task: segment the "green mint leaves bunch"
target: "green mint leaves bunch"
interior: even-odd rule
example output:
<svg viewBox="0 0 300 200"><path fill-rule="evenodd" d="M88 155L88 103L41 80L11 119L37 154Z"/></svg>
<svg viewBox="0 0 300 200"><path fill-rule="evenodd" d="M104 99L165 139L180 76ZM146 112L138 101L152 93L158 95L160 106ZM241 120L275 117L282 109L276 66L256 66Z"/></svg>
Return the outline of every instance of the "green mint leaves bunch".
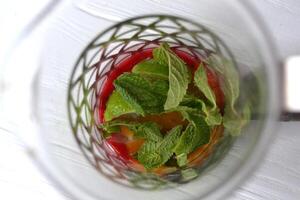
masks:
<svg viewBox="0 0 300 200"><path fill-rule="evenodd" d="M193 75L189 68L170 48L167 43L163 43L153 50L153 59L145 60L136 65L133 69L131 73L125 73L119 76L114 82L115 89L108 100L106 109L104 116L106 123L102 124L101 127L106 136L119 130L120 125L126 126L135 133L134 137L146 139L144 143L137 153L136 157L141 164L147 169L152 169L161 166L173 157L176 158L179 167L187 165L188 154L192 152L201 146L208 143L210 139L210 134L212 127L223 124L226 129L233 135L238 135L242 127L246 124L250 117L250 110L247 104L242 113L238 113L234 107L239 96L239 81L237 72L233 67L232 63L223 61L214 57L210 57L206 60L207 68L202 62ZM152 122L141 123L118 120L117 118L126 114L133 113L138 116L142 116L165 113L179 111L188 124L184 127L180 125L173 128L166 133L162 134L161 129L156 123ZM223 117L216 103L216 97L208 82L207 72L208 68L215 71L222 79L221 87L225 97L225 105ZM189 84L193 84L203 95L200 97L188 91Z"/></svg>

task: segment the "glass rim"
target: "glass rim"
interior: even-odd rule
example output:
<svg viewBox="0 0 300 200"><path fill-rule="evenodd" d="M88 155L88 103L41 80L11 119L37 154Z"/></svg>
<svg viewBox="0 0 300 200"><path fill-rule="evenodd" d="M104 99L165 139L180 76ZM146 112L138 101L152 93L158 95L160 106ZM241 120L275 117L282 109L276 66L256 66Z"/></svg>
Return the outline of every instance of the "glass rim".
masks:
<svg viewBox="0 0 300 200"><path fill-rule="evenodd" d="M264 57L268 66L274 66L278 67L276 70L267 69L268 74L268 78L267 82L270 93L268 101L269 112L266 117L266 121L263 129L260 135L260 138L256 145L256 148L252 152L239 167L237 172L231 177L226 184L220 185L215 189L213 193L206 194L203 199L219 199L226 196L236 188L240 183L248 178L265 154L269 146L268 144L271 139L275 137L274 130L280 111L279 107L281 98L280 97L278 89L282 84L281 80L278 75L279 70L279 62L277 62L278 57L274 43L271 35L263 23L262 19L250 3L251 2L235 2L238 4L236 10L240 9L240 10L245 11L243 18L248 19L252 22L254 27L259 33L259 37L261 41L260 46L263 47L262 51L266 52L267 57ZM55 184L59 189L63 190L77 199L91 199L98 198L89 194L84 191L73 181L61 173L61 169L52 162L50 157L46 148L48 145L40 133L40 131L37 123L34 131L37 131L38 140L37 149L32 149L36 154L30 154L34 159L39 167ZM30 34L39 24L44 22L45 18L62 5L56 1L53 1L45 7L52 7L49 10L43 9L44 15L37 21L33 20L33 24L24 32L20 33L21 39L18 43L30 36ZM35 98L38 95L34 95L34 102L39 100ZM35 114L34 118L35 118L39 119ZM30 109L35 110L32 106ZM37 91L33 91L33 93L37 93ZM138 18L138 16L132 18Z"/></svg>

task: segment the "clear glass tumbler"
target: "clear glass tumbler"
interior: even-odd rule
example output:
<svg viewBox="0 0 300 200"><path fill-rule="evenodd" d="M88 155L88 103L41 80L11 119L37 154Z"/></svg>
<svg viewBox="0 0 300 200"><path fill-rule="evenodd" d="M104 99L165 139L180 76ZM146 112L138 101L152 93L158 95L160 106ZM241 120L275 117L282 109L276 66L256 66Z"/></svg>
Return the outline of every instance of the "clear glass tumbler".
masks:
<svg viewBox="0 0 300 200"><path fill-rule="evenodd" d="M29 154L46 173L58 186L78 199L173 199L222 199L248 176L260 162L274 135L274 131L282 106L283 81L280 72L278 57L270 36L250 5L236 1L206 1L206 0L182 2L165 1L161 3L142 1L133 2L117 1L110 2L91 0L51 2L23 33L7 61L1 80L8 86L2 91L1 100L4 115L2 121L13 128L27 144ZM109 155L103 146L101 131L97 128L99 107L103 102L99 101L103 84L111 71L115 69L118 65L138 52L146 51L157 46L161 42L168 42L173 48L190 56L201 59L212 53L231 61L239 73L241 95L252 102L252 118L239 137L224 137L213 146L214 153L205 159L203 165L194 167L198 172L196 180L185 180L175 172L165 177L159 177L147 174L133 172L125 168L113 157ZM184 8L184 12L171 6Z"/></svg>

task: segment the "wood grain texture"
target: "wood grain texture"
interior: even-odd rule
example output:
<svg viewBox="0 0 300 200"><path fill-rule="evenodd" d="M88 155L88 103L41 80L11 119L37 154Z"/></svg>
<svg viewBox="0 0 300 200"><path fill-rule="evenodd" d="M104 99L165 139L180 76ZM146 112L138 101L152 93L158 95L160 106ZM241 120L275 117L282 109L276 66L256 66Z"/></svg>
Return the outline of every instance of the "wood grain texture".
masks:
<svg viewBox="0 0 300 200"><path fill-rule="evenodd" d="M282 122L279 130L278 135L266 157L262 162L260 167L246 183L240 187L233 195L232 199L253 199L257 200L264 199L264 200L279 199L285 200L286 199L299 199L300 195L300 187L299 189L300 181L300 150L299 146L300 140L299 134L300 122Z"/></svg>
<svg viewBox="0 0 300 200"><path fill-rule="evenodd" d="M265 159L261 161L261 165L248 181L239 187L232 195L229 199L236 200L300 200L300 136L299 132L300 126L300 122L286 122L281 124L276 140L269 143L273 143ZM13 133L5 127L0 124L0 186L3 199L34 199L38 200L43 199L70 199L69 195L60 193L54 188L53 184L46 179L36 168L27 156L23 145ZM289 55L300 53L300 1L296 0L255 0L252 1L267 25L275 40L276 44L279 48L280 57L284 58ZM161 9L170 14L175 13L181 15L192 16L190 10L193 5L192 2L180 0L167 1L159 0L131 1L115 0L109 1L100 1L96 4L81 5L77 5L84 13L87 9L91 13L107 22L107 24L131 17L132 15L158 13ZM53 145L67 149L71 154L61 155L62 159L70 159L69 155L78 151L59 142L53 142ZM81 165L83 163L74 159L75 164ZM101 10L100 16L97 10ZM73 38L78 39L78 36Z"/></svg>

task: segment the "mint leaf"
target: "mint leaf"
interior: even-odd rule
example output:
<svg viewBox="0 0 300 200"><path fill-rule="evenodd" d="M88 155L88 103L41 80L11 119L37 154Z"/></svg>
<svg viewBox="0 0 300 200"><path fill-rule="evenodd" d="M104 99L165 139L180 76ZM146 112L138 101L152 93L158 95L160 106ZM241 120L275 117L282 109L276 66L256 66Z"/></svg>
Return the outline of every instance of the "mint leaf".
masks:
<svg viewBox="0 0 300 200"><path fill-rule="evenodd" d="M178 166L181 167L185 166L188 162L187 155L186 153L182 153L176 156Z"/></svg>
<svg viewBox="0 0 300 200"><path fill-rule="evenodd" d="M115 120L113 121L109 121L99 125L97 126L101 129L102 129L103 136L106 138L112 134L113 133L117 133L121 131L120 128L121 124L123 126L127 126L128 128L133 129L138 125L138 123L126 121L120 120Z"/></svg>
<svg viewBox="0 0 300 200"><path fill-rule="evenodd" d="M185 165L183 158L188 154L193 151L197 148L203 145L208 143L210 138L210 129L203 117L196 113L195 113L189 109L185 110L184 111L183 106L180 111L182 113L183 117L189 121L188 125L180 137L178 142L174 149L174 151L178 158L177 159L178 165L181 166Z"/></svg>
<svg viewBox="0 0 300 200"><path fill-rule="evenodd" d="M159 146L157 150L162 156L162 162L160 166L165 163L170 159L174 152L173 151L174 148L177 143L178 140L181 133L182 126L176 126L168 132L164 138L159 144Z"/></svg>
<svg viewBox="0 0 300 200"><path fill-rule="evenodd" d="M224 127L229 130L231 135L234 136L239 136L242 128L249 122L251 115L250 103L246 103L243 108L242 112L239 114L238 115L233 112L227 110L228 107L225 107L225 113L227 113L224 118Z"/></svg>
<svg viewBox="0 0 300 200"><path fill-rule="evenodd" d="M154 49L153 52L153 56L156 61L163 65L167 65L169 69L169 88L166 101L165 100L164 109L167 110L177 107L182 100L184 96L186 93L187 88L191 78L190 77L190 73L188 68L184 62L174 53L166 43L162 43L159 47Z"/></svg>
<svg viewBox="0 0 300 200"><path fill-rule="evenodd" d="M187 168L187 169L182 170L181 173L183 180L184 181L190 181L190 180L195 178L199 175L195 169L191 168Z"/></svg>
<svg viewBox="0 0 300 200"><path fill-rule="evenodd" d="M194 77L194 82L195 84L198 88L205 96L209 101L212 106L213 107L207 106L202 100L201 102L202 106L202 110L205 114L206 116L206 122L210 125L218 125L222 123L222 117L216 103L216 98L214 93L210 86L209 87L208 80L206 70L202 62L196 71Z"/></svg>
<svg viewBox="0 0 300 200"><path fill-rule="evenodd" d="M118 120L109 121L99 125L100 128L105 129L109 127L111 128L112 127L117 126L121 126L121 125L129 127L133 127L138 125L138 123L136 122L126 120L122 120L116 119Z"/></svg>
<svg viewBox="0 0 300 200"><path fill-rule="evenodd" d="M135 137L136 136L137 137L143 138L150 141L158 142L162 140L163 138L160 132L159 126L156 123L152 122L147 122L135 127L136 131Z"/></svg>
<svg viewBox="0 0 300 200"><path fill-rule="evenodd" d="M149 141L149 142L144 143L140 149L139 148L137 159L138 157L138 161L147 169L150 169L158 167L162 165L163 161L163 157L161 154L161 152L158 152L157 149L159 145L158 143Z"/></svg>
<svg viewBox="0 0 300 200"><path fill-rule="evenodd" d="M176 153L177 164L181 167L186 165L187 163L187 154L191 152L192 152L196 145L195 144L195 140L197 136L197 134L195 130L195 127L190 123L182 134L177 144L174 149L175 155Z"/></svg>
<svg viewBox="0 0 300 200"><path fill-rule="evenodd" d="M160 144L161 148L168 152L172 152L174 147L177 143L177 141L181 133L182 127L183 126L179 125L173 128L169 131L161 142Z"/></svg>
<svg viewBox="0 0 300 200"><path fill-rule="evenodd" d="M219 111L219 109L211 110L213 109L203 109L203 111L206 115L206 119L204 120L208 123L207 124L212 126L215 125L220 125L222 122L222 116Z"/></svg>
<svg viewBox="0 0 300 200"><path fill-rule="evenodd" d="M251 112L250 108L249 103L246 103L242 109L242 112L240 113L236 110L235 105L239 97L239 75L233 64L230 60L223 58L213 54L207 60L208 66L216 70L222 78L221 86L225 96L225 104L223 120L224 127L229 131L231 135L236 136L240 134L242 128L247 124L250 119Z"/></svg>
<svg viewBox="0 0 300 200"><path fill-rule="evenodd" d="M147 114L159 113L163 111L164 102L166 101L168 88L168 80L154 79L148 78L139 74L131 73L124 73L115 80L114 83L116 89L120 94L134 109L135 113L139 114L143 116Z"/></svg>
<svg viewBox="0 0 300 200"><path fill-rule="evenodd" d="M188 96L186 95L183 100L180 104L180 106L185 106L196 109L202 113L205 117L205 121L206 121L208 125L212 126L214 125L218 125L222 123L222 117L219 111L218 107L212 108L207 106L203 100L193 96L189 95Z"/></svg>
<svg viewBox="0 0 300 200"><path fill-rule="evenodd" d="M153 76L157 76L159 78L168 79L169 71L168 65L163 65L153 59L149 59L151 60L145 60L141 62L134 66L134 67L132 70L133 73L137 73L145 75Z"/></svg>
<svg viewBox="0 0 300 200"><path fill-rule="evenodd" d="M222 80L221 86L225 95L225 99L228 105L232 108L234 108L235 103L239 96L239 75L233 64L230 60L223 58L214 54L213 54L208 57L206 61L209 65L208 66L216 70L223 79Z"/></svg>
<svg viewBox="0 0 300 200"><path fill-rule="evenodd" d="M101 128L107 131L108 130L118 129L115 127L124 126L125 126L134 131L137 137L143 137L143 138L155 141L159 141L163 139L163 137L160 132L159 126L156 123L152 122L139 123L137 122L125 120L115 120L107 122L106 122L98 126Z"/></svg>
<svg viewBox="0 0 300 200"><path fill-rule="evenodd" d="M156 123L152 122L139 123L137 122L122 120L113 120L115 121L110 121L99 125L99 129L100 128L104 131L106 136L108 136L112 133L120 132L120 126L125 126L127 127L135 133L134 136L137 137L146 139L148 141L158 142L163 140L163 136L160 132L159 126Z"/></svg>
<svg viewBox="0 0 300 200"><path fill-rule="evenodd" d="M216 98L214 93L210 86L209 87L208 80L206 70L202 62L201 63L198 68L195 72L194 77L194 82L195 84L201 92L202 92L212 105L212 109L216 109L217 107L216 102Z"/></svg>
<svg viewBox="0 0 300 200"><path fill-rule="evenodd" d="M120 94L119 92L115 91L113 91L113 92L110 96L106 104L106 108L104 113L104 117L105 121L109 121L124 114L132 113L135 112L135 111L132 105L127 102Z"/></svg>
<svg viewBox="0 0 300 200"><path fill-rule="evenodd" d="M140 163L142 163L146 169L150 169L158 167L162 165L168 161L171 157L173 153L173 149L176 144L178 139L181 132L182 127L180 126L176 126L168 132L164 139L158 142L150 141L146 141L143 145L138 152L138 156L137 157Z"/></svg>
<svg viewBox="0 0 300 200"><path fill-rule="evenodd" d="M174 151L176 155L187 154L193 151L195 147L195 140L197 136L197 134L195 130L195 126L194 126L190 123L182 134L178 142L178 143L175 148Z"/></svg>

